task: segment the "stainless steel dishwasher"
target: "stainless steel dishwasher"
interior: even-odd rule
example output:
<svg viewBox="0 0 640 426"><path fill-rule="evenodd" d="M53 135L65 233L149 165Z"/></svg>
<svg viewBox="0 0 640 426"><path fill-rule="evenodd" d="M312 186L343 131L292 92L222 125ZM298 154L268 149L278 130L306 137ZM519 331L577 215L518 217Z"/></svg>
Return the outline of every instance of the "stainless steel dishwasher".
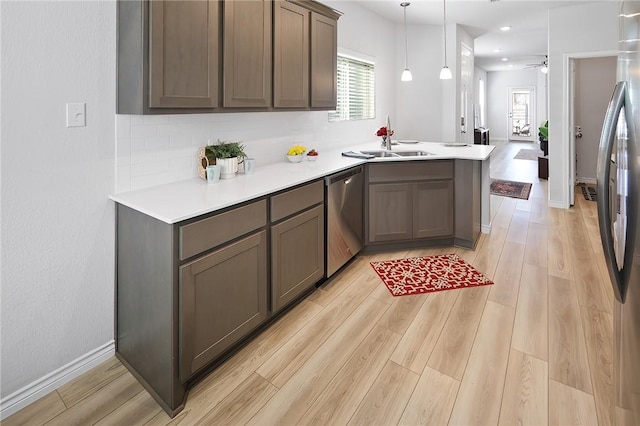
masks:
<svg viewBox="0 0 640 426"><path fill-rule="evenodd" d="M359 252L363 246L363 202L364 180L363 166L359 166L332 175L325 178L325 183L327 190L326 204L327 214L327 242L326 246L327 254L327 277L329 277Z"/></svg>

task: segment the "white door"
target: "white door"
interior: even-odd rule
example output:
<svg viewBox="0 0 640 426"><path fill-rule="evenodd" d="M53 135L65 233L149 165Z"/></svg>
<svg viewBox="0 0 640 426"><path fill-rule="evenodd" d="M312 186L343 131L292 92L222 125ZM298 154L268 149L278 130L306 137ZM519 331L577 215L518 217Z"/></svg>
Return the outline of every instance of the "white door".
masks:
<svg viewBox="0 0 640 426"><path fill-rule="evenodd" d="M535 117L535 87L522 87L520 88L508 88L508 125L507 134L509 140L520 141L533 141L537 140L537 129Z"/></svg>

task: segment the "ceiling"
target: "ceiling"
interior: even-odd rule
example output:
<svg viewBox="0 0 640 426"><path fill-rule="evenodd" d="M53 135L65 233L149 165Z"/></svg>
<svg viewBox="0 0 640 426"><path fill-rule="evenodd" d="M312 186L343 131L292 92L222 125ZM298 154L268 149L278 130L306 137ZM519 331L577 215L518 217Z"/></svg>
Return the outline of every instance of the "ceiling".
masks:
<svg viewBox="0 0 640 426"><path fill-rule="evenodd" d="M548 9L597 2L590 1L490 0L446 0L447 24L456 23L462 25L469 34L475 38L475 65L488 71L519 70L530 64L541 64L547 52ZM427 24L442 25L443 13L443 0L412 0L407 10L407 25ZM397 23L403 23L403 11L400 5L401 0L360 1L362 6ZM499 29L504 26L510 26L511 30L504 32ZM494 49L501 49L498 53ZM501 59L508 58L507 62Z"/></svg>

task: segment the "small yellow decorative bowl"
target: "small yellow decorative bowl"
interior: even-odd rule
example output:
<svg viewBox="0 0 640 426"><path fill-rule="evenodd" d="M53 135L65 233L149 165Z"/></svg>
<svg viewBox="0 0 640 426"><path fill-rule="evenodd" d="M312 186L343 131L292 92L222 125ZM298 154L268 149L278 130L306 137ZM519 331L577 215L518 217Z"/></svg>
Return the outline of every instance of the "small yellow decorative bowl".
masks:
<svg viewBox="0 0 640 426"><path fill-rule="evenodd" d="M294 163L298 163L302 161L304 157L304 155L300 154L302 155L286 155L287 159L291 162Z"/></svg>

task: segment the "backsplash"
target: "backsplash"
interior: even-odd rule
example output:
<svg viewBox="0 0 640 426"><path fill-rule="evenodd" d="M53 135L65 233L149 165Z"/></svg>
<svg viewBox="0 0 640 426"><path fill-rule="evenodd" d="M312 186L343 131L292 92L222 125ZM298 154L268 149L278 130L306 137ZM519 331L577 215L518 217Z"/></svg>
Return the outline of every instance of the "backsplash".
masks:
<svg viewBox="0 0 640 426"><path fill-rule="evenodd" d="M375 140L376 119L353 122L329 123L327 111L299 111L295 112L274 112L195 114L142 116L134 115L116 115L116 192L124 192L197 177L197 148L221 140L242 141L248 156L255 158L256 167L284 160L284 156L289 146L298 143L320 151L345 145Z"/></svg>

